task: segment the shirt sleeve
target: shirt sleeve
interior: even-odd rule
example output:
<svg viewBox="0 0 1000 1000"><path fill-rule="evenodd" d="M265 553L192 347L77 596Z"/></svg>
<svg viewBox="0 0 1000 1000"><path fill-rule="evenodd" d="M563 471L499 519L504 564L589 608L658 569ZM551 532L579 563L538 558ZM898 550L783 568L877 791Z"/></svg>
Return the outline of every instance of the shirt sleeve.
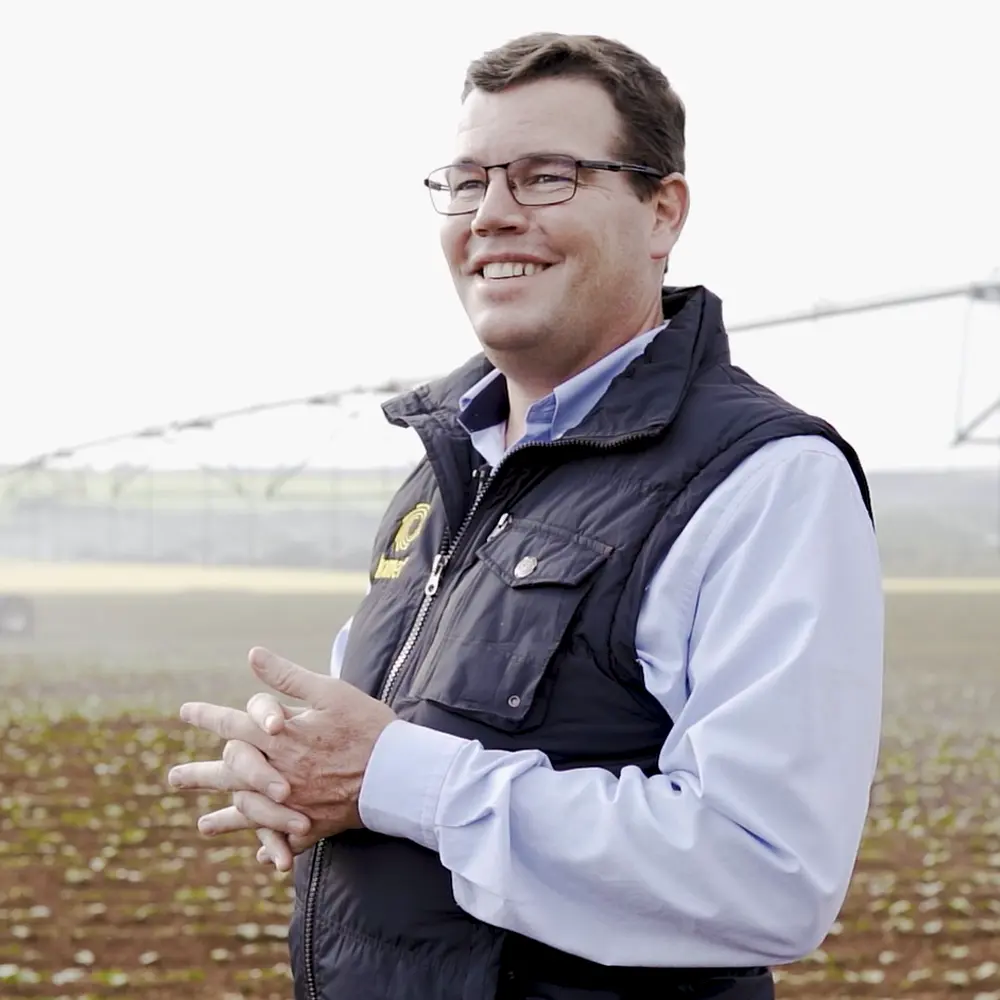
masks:
<svg viewBox="0 0 1000 1000"><path fill-rule="evenodd" d="M338 632L335 638L331 649L330 670L330 675L335 678L339 678L341 674L343 665L343 660L349 636L350 629L353 619L353 615L341 628Z"/></svg>
<svg viewBox="0 0 1000 1000"><path fill-rule="evenodd" d="M875 534L844 456L802 440L762 449L704 502L649 584L636 638L647 685L676 722L661 751L660 774L648 777L632 766L616 777L599 768L555 772L539 751L488 751L479 744L397 720L381 735L364 781L359 808L366 826L433 848L452 875L457 904L477 918L604 964L659 966L771 965L798 960L822 942L843 903L860 843L878 751L882 697L883 601Z"/></svg>
<svg viewBox="0 0 1000 1000"><path fill-rule="evenodd" d="M340 678L342 671L343 661L353 620L353 616L345 622L337 634L331 647L330 675L335 678ZM367 582L365 596L371 592L371 581Z"/></svg>

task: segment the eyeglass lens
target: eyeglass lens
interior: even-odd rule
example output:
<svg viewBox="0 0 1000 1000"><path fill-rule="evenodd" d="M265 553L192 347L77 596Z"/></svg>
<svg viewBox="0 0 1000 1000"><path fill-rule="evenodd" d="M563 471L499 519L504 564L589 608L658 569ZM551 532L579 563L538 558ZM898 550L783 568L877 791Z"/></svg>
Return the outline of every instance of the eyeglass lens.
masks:
<svg viewBox="0 0 1000 1000"><path fill-rule="evenodd" d="M532 156L513 161L506 169L509 187L516 201L523 205L545 205L567 200L574 195L577 182L577 167L573 158L560 156ZM436 210L445 214L461 214L476 210L483 199L489 180L486 170L481 166L474 164L454 164L432 172L427 181Z"/></svg>

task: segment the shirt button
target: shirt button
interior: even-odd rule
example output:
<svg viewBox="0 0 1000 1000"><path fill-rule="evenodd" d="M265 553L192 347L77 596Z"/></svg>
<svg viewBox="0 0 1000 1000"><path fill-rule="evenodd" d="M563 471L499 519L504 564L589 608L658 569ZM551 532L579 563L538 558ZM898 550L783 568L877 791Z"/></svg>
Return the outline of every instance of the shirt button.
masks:
<svg viewBox="0 0 1000 1000"><path fill-rule="evenodd" d="M521 700L518 695L511 695L507 701L508 705L512 708L516 708L520 706Z"/></svg>
<svg viewBox="0 0 1000 1000"><path fill-rule="evenodd" d="M514 569L514 578L521 579L525 578L533 573L538 566L537 559L531 556L526 556L517 563Z"/></svg>

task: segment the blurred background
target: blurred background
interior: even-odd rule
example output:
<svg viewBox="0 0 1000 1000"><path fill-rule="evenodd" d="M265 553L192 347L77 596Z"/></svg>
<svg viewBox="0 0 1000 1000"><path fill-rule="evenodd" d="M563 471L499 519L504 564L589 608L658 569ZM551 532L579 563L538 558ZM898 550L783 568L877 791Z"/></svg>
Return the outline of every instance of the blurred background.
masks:
<svg viewBox="0 0 1000 1000"><path fill-rule="evenodd" d="M990 2L731 3L579 4L551 15L534 8L338 8L324 3L11 3L0 6L0 808L0 997L290 996L284 934L290 903L288 880L255 865L251 840L205 843L193 826L210 802L170 795L163 775L177 760L215 750L174 721L181 701L204 697L240 705L252 690L245 652L258 643L324 671L333 638L363 592L370 540L389 496L421 455L417 440L385 422L379 406L388 396L455 367L477 349L437 248L437 222L420 180L449 157L465 64L485 50L528 30L596 31L632 44L663 68L687 105L692 212L668 280L705 285L723 298L735 362L797 404L830 419L858 449L871 478L885 578L888 636L884 749L868 833L843 918L818 953L781 973L784 996L1000 997L1000 754L996 725L1000 632L1000 156L992 126L1000 93L1000 7Z"/></svg>

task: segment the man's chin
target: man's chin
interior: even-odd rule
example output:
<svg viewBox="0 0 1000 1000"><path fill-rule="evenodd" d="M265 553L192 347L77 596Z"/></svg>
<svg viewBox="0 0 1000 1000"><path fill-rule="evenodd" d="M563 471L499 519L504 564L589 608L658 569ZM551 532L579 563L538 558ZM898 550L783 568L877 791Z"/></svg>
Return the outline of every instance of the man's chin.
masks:
<svg viewBox="0 0 1000 1000"><path fill-rule="evenodd" d="M502 353L516 351L531 347L537 343L542 325L537 319L533 321L531 317L523 314L516 316L508 310L492 310L472 318L473 329L483 349L489 353Z"/></svg>

